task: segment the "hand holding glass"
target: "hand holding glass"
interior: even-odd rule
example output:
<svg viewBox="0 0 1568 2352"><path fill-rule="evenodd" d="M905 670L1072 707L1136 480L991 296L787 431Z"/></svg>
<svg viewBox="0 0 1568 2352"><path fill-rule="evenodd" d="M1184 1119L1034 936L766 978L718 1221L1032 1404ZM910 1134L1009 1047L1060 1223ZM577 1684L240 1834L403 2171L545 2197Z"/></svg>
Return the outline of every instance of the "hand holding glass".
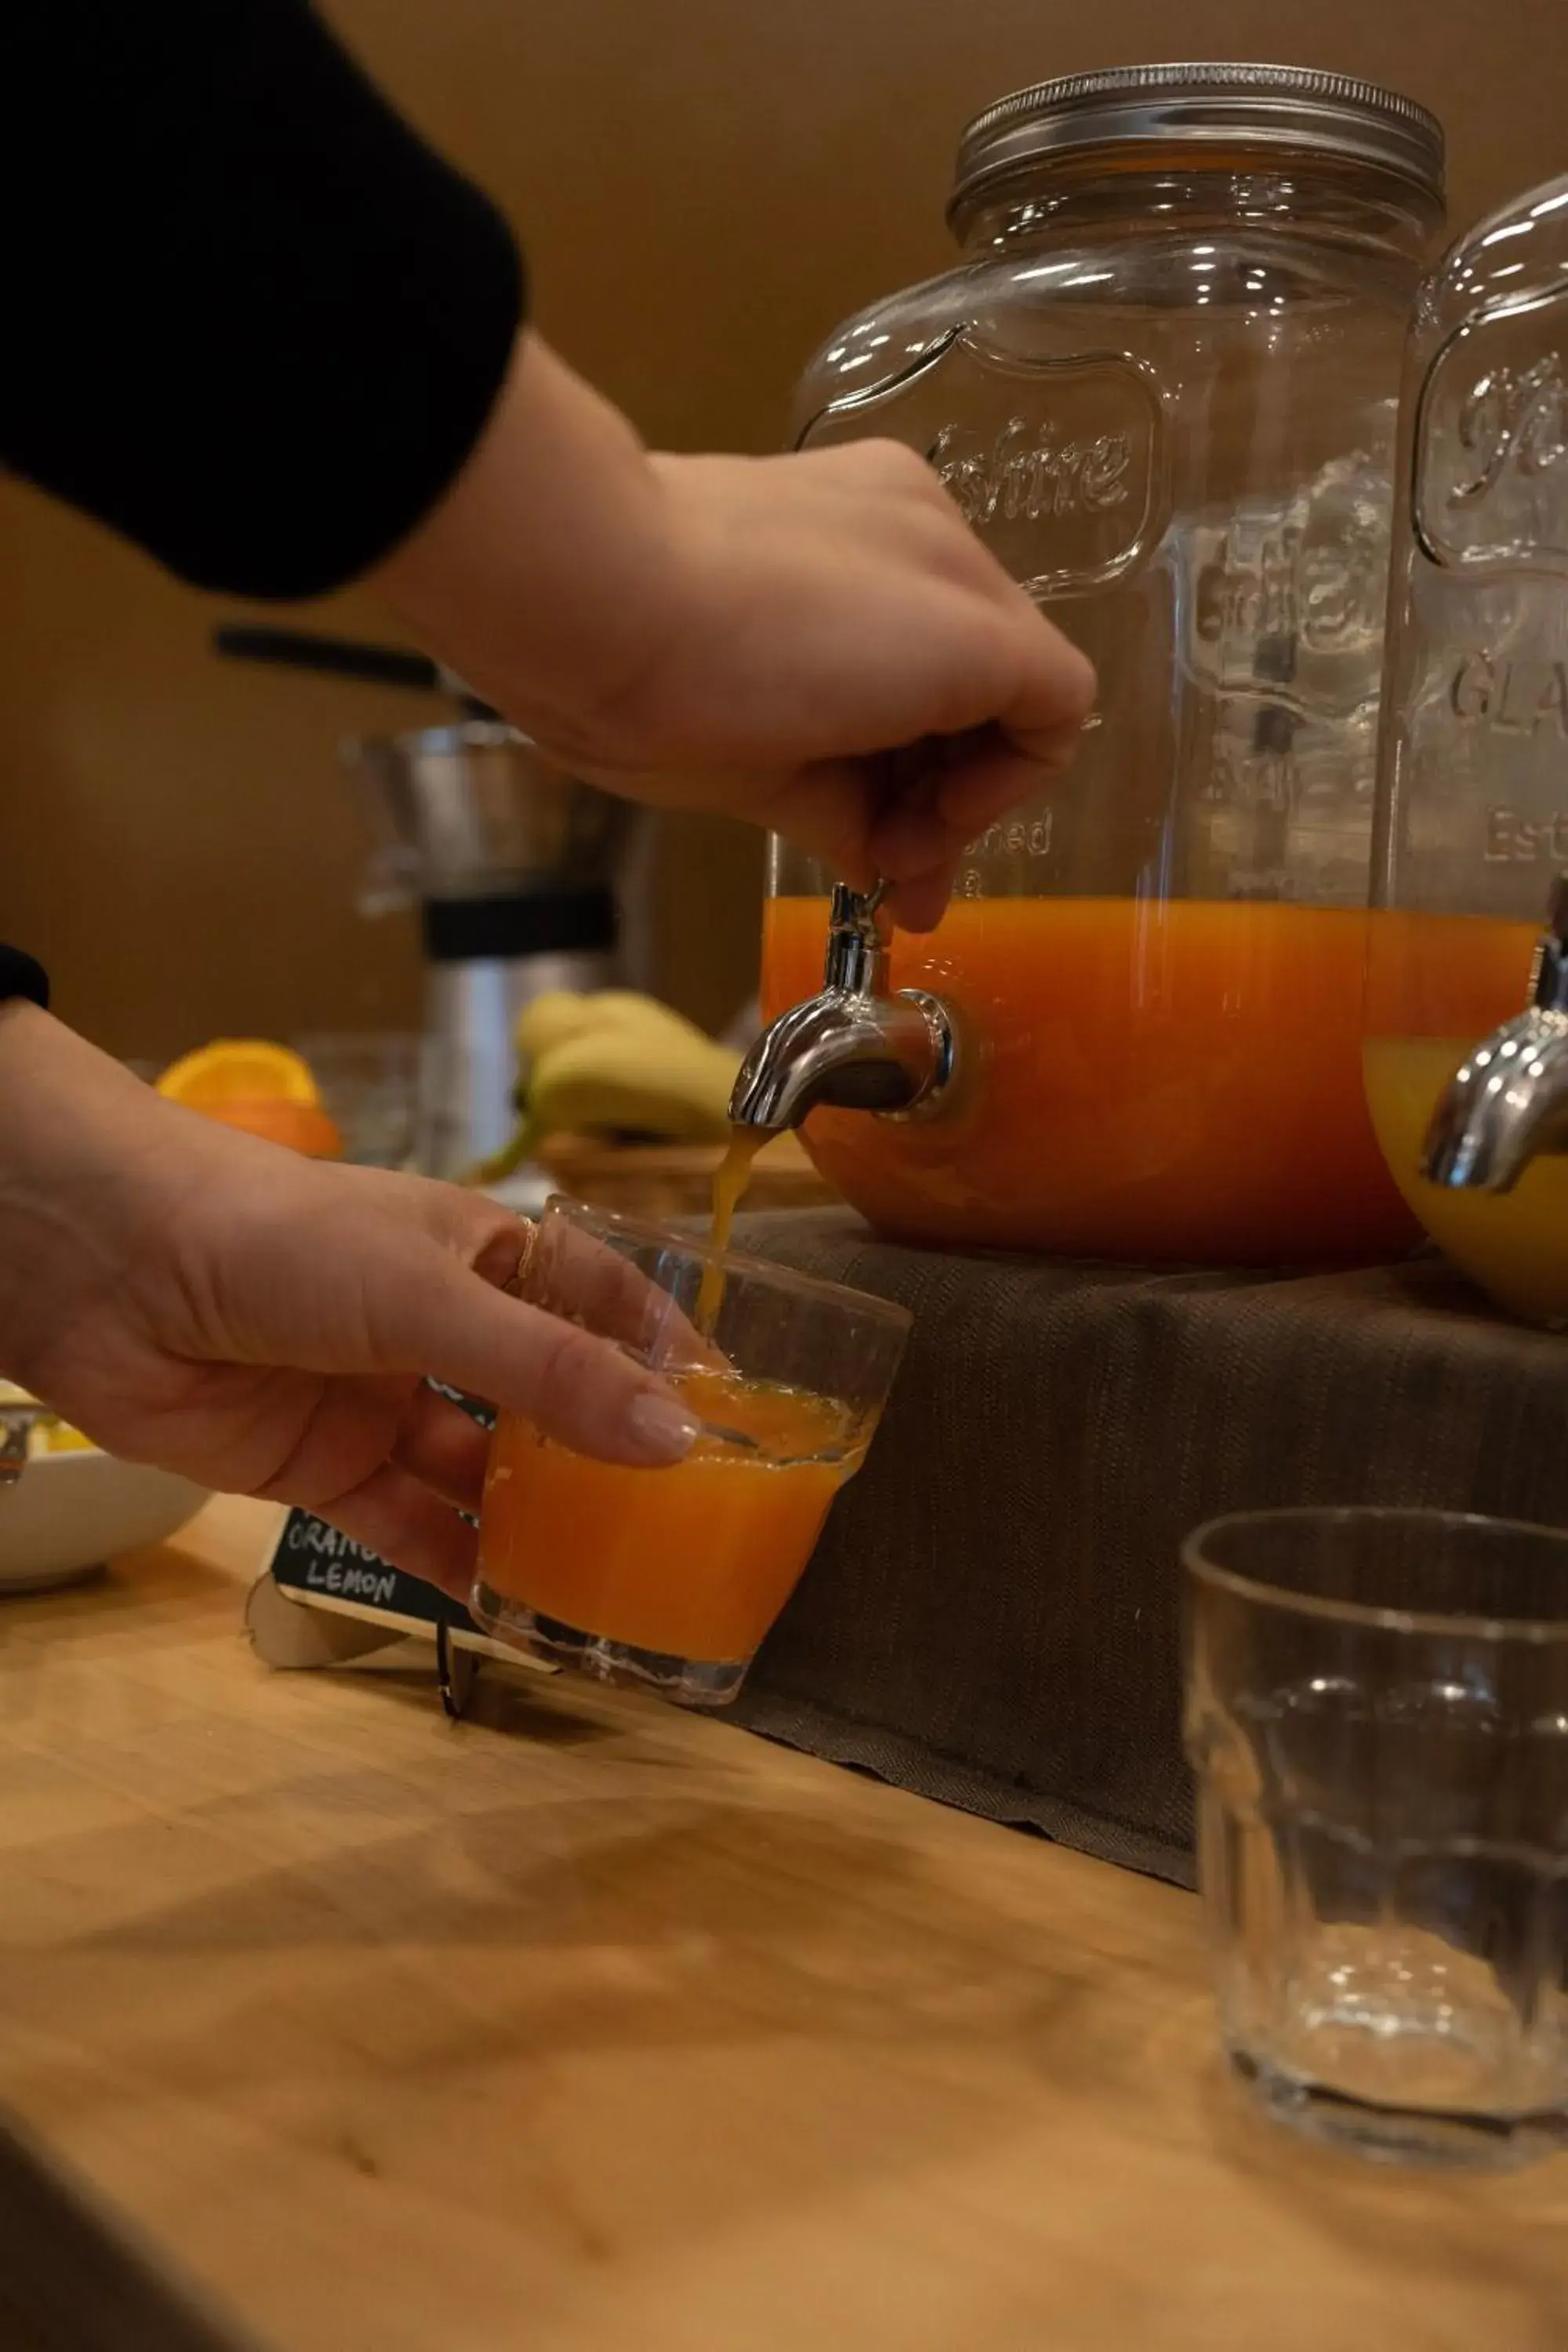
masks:
<svg viewBox="0 0 1568 2352"><path fill-rule="evenodd" d="M665 1376L700 1423L690 1454L670 1468L637 1468L596 1462L547 1440L521 1415L501 1415L495 1432L482 1510L473 1614L492 1634L536 1655L573 1663L605 1680L641 1682L688 1706L720 1706L734 1697L752 1656L804 1570L837 1493L863 1460L901 1355L910 1318L890 1303L727 1252L715 1253L692 1237L554 1199L546 1208L522 1279L527 1300L609 1339Z"/></svg>

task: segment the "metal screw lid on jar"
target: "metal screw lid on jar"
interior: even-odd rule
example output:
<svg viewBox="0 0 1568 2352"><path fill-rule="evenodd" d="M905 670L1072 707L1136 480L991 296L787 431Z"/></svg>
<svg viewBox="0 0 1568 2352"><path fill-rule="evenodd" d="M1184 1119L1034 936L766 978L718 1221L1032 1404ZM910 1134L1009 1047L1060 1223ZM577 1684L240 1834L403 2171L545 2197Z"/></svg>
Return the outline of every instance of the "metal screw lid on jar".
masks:
<svg viewBox="0 0 1568 2352"><path fill-rule="evenodd" d="M1107 69L1047 81L1003 98L973 120L962 136L947 218L954 226L984 190L1047 157L1152 142L1266 147L1347 158L1394 173L1412 184L1440 210L1444 187L1445 135L1437 120L1415 102L1379 86L1343 76L1292 67L1228 63L1172 63Z"/></svg>

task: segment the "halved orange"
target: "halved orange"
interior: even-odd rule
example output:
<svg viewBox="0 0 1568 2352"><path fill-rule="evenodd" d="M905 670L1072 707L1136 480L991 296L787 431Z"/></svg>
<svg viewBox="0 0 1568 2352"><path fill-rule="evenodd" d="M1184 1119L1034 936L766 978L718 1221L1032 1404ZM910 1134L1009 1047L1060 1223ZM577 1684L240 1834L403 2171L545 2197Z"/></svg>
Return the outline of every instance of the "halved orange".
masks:
<svg viewBox="0 0 1568 2352"><path fill-rule="evenodd" d="M268 1097L234 1097L224 1101L193 1106L205 1117L286 1147L310 1158L334 1160L342 1157L342 1135L321 1105L294 1102L275 1096Z"/></svg>
<svg viewBox="0 0 1568 2352"><path fill-rule="evenodd" d="M194 1109L215 1112L226 1103L269 1101L309 1107L318 1107L321 1096L305 1060L287 1047L268 1041L221 1039L183 1056L165 1070L155 1084L159 1094Z"/></svg>

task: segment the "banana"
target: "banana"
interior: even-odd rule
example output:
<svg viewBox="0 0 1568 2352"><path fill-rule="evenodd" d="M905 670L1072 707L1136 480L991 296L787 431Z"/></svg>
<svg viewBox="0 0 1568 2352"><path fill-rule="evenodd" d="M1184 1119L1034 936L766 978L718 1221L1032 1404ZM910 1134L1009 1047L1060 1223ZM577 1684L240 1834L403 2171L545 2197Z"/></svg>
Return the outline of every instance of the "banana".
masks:
<svg viewBox="0 0 1568 2352"><path fill-rule="evenodd" d="M557 1046L536 1065L527 1096L527 1121L536 1139L564 1132L641 1131L668 1141L722 1139L729 1131L728 1108L742 1057L697 1033L687 1037L673 1028L658 1034L642 1026L604 1029Z"/></svg>
<svg viewBox="0 0 1568 2352"><path fill-rule="evenodd" d="M645 1029L648 1034L671 1033L706 1044L705 1033L667 1005L634 991L606 990L587 995L565 991L546 992L530 1001L518 1015L514 1034L519 1057L525 1069L533 1066L556 1048L577 1038L614 1028Z"/></svg>
<svg viewBox="0 0 1568 2352"><path fill-rule="evenodd" d="M551 1135L638 1131L669 1141L720 1140L729 1132L728 1105L742 1058L671 1009L635 992L605 991L588 996L552 991L531 1001L518 1016L514 1035L523 1069L517 1097L521 1124L504 1151L470 1173L471 1182L494 1184L517 1171Z"/></svg>

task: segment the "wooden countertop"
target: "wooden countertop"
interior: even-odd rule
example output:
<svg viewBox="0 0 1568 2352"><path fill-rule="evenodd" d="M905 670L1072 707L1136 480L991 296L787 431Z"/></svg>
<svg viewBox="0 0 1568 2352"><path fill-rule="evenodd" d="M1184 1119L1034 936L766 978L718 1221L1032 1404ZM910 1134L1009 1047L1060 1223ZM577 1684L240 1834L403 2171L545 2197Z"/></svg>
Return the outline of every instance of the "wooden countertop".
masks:
<svg viewBox="0 0 1568 2352"><path fill-rule="evenodd" d="M217 1503L177 1545L120 1567L99 1587L0 1606L0 2101L276 2352L1561 2352L1568 2340L1568 2165L1494 2179L1384 2172L1295 2143L1248 2116L1215 2068L1196 1906L1189 1896L773 1748L736 1729L575 1684L484 1676L480 1721L448 1727L426 1674L401 1667L274 1676L240 1635L237 1603L272 1521L258 1506Z"/></svg>

